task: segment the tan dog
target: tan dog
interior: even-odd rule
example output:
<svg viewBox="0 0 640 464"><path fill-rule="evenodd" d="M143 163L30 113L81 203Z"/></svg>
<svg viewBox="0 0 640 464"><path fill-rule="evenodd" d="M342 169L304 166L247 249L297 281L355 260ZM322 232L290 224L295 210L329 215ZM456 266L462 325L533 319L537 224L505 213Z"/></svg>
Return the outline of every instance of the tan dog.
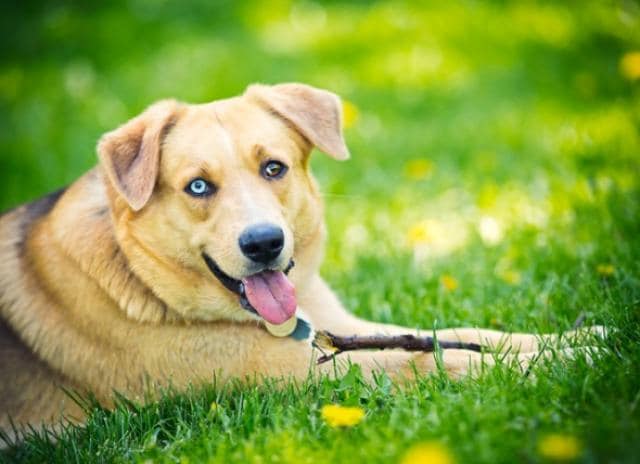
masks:
<svg viewBox="0 0 640 464"><path fill-rule="evenodd" d="M338 160L349 156L341 131L341 101L331 93L298 83L272 86L252 85L242 96L198 106L163 100L101 139L98 148L100 164L64 190L3 214L0 226L0 427L7 428L10 416L16 424L52 423L64 416L82 419L82 413L59 387L92 392L107 406L114 390L139 398L149 387L171 384L176 387L218 379L252 376L306 378L310 371L333 370L329 363L316 367L309 334L279 338L265 330L265 322L276 328L296 314L305 314L312 326L339 334L406 333L411 329L363 321L347 313L319 275L325 232L322 201L309 169L309 155L314 146ZM382 368L395 377L411 378L414 366L423 373L435 369L434 355L383 351L351 353L348 358L361 365L365 375ZM540 337L473 329L439 330L440 340L459 340L515 348L524 364L538 348ZM480 354L462 350L447 350L444 355L444 369L458 377L481 363Z"/></svg>

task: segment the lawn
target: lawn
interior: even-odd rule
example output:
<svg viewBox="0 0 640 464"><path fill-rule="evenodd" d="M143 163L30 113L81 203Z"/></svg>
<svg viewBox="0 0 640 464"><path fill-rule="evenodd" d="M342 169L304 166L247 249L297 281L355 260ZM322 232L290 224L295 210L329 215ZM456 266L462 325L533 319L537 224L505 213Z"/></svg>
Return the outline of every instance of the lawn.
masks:
<svg viewBox="0 0 640 464"><path fill-rule="evenodd" d="M156 100L167 96L198 103L237 94L250 82L300 81L332 90L344 98L346 135L353 159L341 164L317 153L312 162L326 199L329 240L323 273L349 309L366 318L426 328L472 326L541 333L568 330L579 315L614 329L589 365L583 357L540 363L531 379L501 365L477 379L452 382L438 372L401 391L382 375L374 386L364 384L356 368L339 380L319 379L296 386L271 381L249 386L215 384L185 393L168 392L162 401L144 406L122 399L116 412L94 408L85 428L69 427L55 435L36 431L23 443L0 453L0 462L143 462L418 463L417 453L434 463L457 462L639 462L640 452L640 8L635 2L478 2L295 2L219 1L121 0L108 3L48 1L3 6L0 24L0 186L0 211L70 183L95 163L95 140ZM331 404L360 407L366 415L353 427L332 427L322 418L322 407Z"/></svg>

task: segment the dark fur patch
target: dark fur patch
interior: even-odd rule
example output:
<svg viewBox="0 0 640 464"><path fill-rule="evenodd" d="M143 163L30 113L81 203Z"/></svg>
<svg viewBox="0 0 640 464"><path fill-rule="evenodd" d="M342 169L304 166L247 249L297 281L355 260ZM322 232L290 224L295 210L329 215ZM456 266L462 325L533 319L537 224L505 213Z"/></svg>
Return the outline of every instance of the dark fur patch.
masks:
<svg viewBox="0 0 640 464"><path fill-rule="evenodd" d="M18 247L22 253L26 239L26 238L33 223L50 212L59 200L66 190L67 188L65 187L49 194L24 206L24 212L22 216L20 225L21 229L21 239L18 245Z"/></svg>
<svg viewBox="0 0 640 464"><path fill-rule="evenodd" d="M45 196L26 205L25 216L25 221L32 222L49 213L53 208L60 198L66 191L66 187L60 189Z"/></svg>
<svg viewBox="0 0 640 464"><path fill-rule="evenodd" d="M12 328L0 317L0 352L4 352L9 349L14 347L14 346L22 344L21 340L17 336Z"/></svg>

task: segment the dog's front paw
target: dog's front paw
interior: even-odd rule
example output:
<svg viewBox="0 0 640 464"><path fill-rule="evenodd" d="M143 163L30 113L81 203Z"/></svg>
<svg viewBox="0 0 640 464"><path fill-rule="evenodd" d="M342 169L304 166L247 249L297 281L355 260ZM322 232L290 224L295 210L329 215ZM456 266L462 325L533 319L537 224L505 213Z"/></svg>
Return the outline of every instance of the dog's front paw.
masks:
<svg viewBox="0 0 640 464"><path fill-rule="evenodd" d="M596 344L600 340L606 339L611 334L612 330L602 325L592 325L594 326L583 327L563 333L560 340L563 346L570 345L583 345Z"/></svg>

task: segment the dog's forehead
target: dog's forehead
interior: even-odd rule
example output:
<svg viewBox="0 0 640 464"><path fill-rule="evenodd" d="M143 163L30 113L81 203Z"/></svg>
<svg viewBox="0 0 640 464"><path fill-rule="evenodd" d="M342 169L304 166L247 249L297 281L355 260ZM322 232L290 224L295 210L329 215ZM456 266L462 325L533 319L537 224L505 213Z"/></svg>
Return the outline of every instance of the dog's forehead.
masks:
<svg viewBox="0 0 640 464"><path fill-rule="evenodd" d="M237 97L229 99L216 101L210 103L197 105L187 105L168 135L164 145L165 149L182 156L186 156L193 160L216 164L242 161L253 156L257 147L263 147L282 153L299 151L296 141L297 135L286 124L271 113L254 102L243 97Z"/></svg>

